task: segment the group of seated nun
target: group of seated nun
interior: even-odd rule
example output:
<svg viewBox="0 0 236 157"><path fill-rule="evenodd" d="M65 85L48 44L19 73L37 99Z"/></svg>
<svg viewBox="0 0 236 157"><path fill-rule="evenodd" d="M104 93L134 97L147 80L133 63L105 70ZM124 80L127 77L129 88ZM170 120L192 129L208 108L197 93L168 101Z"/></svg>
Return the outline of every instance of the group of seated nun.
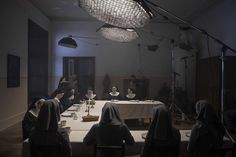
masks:
<svg viewBox="0 0 236 157"><path fill-rule="evenodd" d="M123 97L121 93L119 91L117 86L112 86L111 91L108 95L106 99L109 100L135 100L136 98L136 94L135 94L133 89L132 88L128 88L127 90L127 94ZM92 88L88 88L87 93L83 96L81 96L80 101L81 102L83 102L85 100L97 100L98 98L96 94Z"/></svg>
<svg viewBox="0 0 236 157"><path fill-rule="evenodd" d="M221 148L223 141L223 137L225 132L223 126L216 115L211 106L206 100L201 100L196 103L196 111L197 117L196 122L193 126L187 150L190 156L197 157L217 157L217 149ZM170 113L167 107L163 104L153 108L153 119L151 123L146 136L145 141L144 147L140 153L142 157L178 157L179 155L181 138L179 130L173 127ZM87 145L95 144L98 145L122 145L124 140L126 144L131 145L135 143L135 142L127 126L121 121L118 109L115 103L109 102L104 105L102 112L102 116L100 122L97 124L93 125L85 137L83 142ZM99 151L97 156L102 156L103 152Z"/></svg>
<svg viewBox="0 0 236 157"><path fill-rule="evenodd" d="M38 146L43 146L41 145L48 146L60 146L60 157L71 157L71 146L69 138L69 132L67 132L64 128L58 127L58 123L60 120L60 110L58 102L54 99L49 99L44 101L38 114L37 119L34 125L28 133L30 146L31 145Z"/></svg>
<svg viewBox="0 0 236 157"><path fill-rule="evenodd" d="M217 157L217 149L221 148L223 141L223 137L225 133L223 126L217 116L213 110L212 106L205 100L201 100L196 103L196 115L197 113L196 123L193 125L187 149L188 154L193 157ZM149 128L145 141L144 147L140 157L179 157L180 141L180 134L178 130L172 126L171 117L169 112L164 105L159 105L161 106L154 107L154 115L153 120Z"/></svg>
<svg viewBox="0 0 236 157"><path fill-rule="evenodd" d="M112 86L111 91L108 95L108 98L106 99L111 100L135 100L136 98L136 94L135 94L133 89L132 88L128 88L127 90L127 94L123 97L121 93L119 91L117 86Z"/></svg>
<svg viewBox="0 0 236 157"><path fill-rule="evenodd" d="M62 157L71 157L71 147L68 134L65 129L58 127L58 123L60 119L61 108L60 103L64 101L61 99L65 96L64 91L58 89L50 99L46 100L41 97L35 99L30 106L31 106L26 113L24 118L23 129L25 133L24 139L29 137L30 144L43 145L51 145L60 143L62 146ZM190 155L194 157L213 157L217 156L216 151L218 149L222 146L224 133L224 128L210 104L205 100L200 100L195 105L197 117L196 118L196 123L193 125L187 150ZM153 107L153 118L146 136L144 145L140 153L141 157L152 157L156 156L161 157L178 157L179 155L180 145L181 139L179 130L173 127L170 112L166 106L164 104ZM83 143L86 145L96 144L97 145L122 145L124 141L128 145L133 145L135 142L128 127L121 119L116 104L112 102L107 102L103 107L100 122L93 125L84 138ZM110 99L119 99L114 97L120 95L116 87L112 90ZM85 95L88 99L97 97L92 90ZM103 152L98 150L97 155L99 156L103 156ZM135 97L134 93L130 92L129 98ZM113 154L115 156L120 154ZM70 94L66 97L70 96Z"/></svg>

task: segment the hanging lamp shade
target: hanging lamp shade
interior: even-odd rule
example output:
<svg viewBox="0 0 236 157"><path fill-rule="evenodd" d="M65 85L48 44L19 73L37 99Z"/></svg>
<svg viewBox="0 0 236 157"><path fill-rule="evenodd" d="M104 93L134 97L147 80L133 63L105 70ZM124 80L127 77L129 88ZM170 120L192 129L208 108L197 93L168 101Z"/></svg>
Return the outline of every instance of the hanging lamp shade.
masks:
<svg viewBox="0 0 236 157"><path fill-rule="evenodd" d="M113 26L107 24L103 26L96 32L98 32L105 38L113 41L120 42L129 42L137 38L138 38L138 36L137 32L133 29L126 29Z"/></svg>
<svg viewBox="0 0 236 157"><path fill-rule="evenodd" d="M78 5L86 11L91 15L99 20L114 26L125 28L138 28L142 27L147 23L148 23L153 16L152 12L151 11L143 0L78 0Z"/></svg>
<svg viewBox="0 0 236 157"><path fill-rule="evenodd" d="M58 45L65 47L72 48L76 48L77 46L77 44L75 40L70 36L69 37L65 37L60 40L59 39Z"/></svg>

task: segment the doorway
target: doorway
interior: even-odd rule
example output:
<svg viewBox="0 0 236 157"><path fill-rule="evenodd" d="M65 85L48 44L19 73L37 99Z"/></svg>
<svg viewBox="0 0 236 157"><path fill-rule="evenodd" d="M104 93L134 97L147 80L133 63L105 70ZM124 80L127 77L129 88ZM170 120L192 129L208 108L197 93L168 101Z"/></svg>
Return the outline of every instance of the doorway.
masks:
<svg viewBox="0 0 236 157"><path fill-rule="evenodd" d="M47 96L48 94L48 32L32 21L28 19L28 104L34 97L39 96Z"/></svg>
<svg viewBox="0 0 236 157"><path fill-rule="evenodd" d="M95 75L95 57L63 57L63 75L71 82L75 82L74 85L75 90L77 90L80 94L81 95L85 95L85 92L86 94L88 88L90 88L94 89Z"/></svg>

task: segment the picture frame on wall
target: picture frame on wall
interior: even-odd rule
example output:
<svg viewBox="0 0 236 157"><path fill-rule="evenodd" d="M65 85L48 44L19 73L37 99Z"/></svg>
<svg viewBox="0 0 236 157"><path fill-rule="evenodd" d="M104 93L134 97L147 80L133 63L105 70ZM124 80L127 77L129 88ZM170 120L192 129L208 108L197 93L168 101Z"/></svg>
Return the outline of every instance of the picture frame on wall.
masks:
<svg viewBox="0 0 236 157"><path fill-rule="evenodd" d="M8 54L7 57L7 88L20 87L20 56L19 56Z"/></svg>

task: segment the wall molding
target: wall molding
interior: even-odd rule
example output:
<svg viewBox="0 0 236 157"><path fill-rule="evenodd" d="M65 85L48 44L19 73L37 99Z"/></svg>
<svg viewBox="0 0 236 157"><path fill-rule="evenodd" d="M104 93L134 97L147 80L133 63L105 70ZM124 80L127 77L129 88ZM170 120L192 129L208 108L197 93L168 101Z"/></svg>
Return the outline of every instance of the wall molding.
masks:
<svg viewBox="0 0 236 157"><path fill-rule="evenodd" d="M0 131L4 130L17 123L22 121L23 117L24 117L25 111L20 113L19 113L11 116L6 119L2 120L0 120Z"/></svg>

